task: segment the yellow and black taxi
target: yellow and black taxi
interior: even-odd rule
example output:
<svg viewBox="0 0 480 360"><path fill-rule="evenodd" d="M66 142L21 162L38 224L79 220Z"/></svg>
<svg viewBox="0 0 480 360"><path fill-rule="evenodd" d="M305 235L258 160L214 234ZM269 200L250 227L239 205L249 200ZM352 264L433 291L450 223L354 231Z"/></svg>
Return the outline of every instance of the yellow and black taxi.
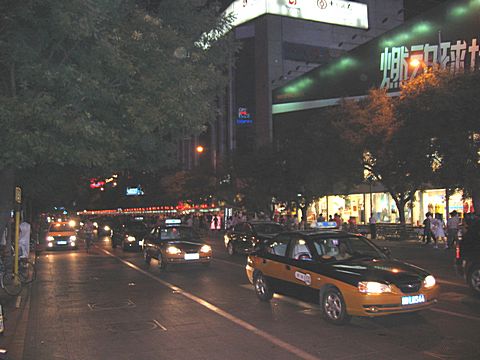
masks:
<svg viewBox="0 0 480 360"><path fill-rule="evenodd" d="M50 223L48 230L46 234L46 249L78 249L77 240L77 233L75 228L76 224L74 221L59 221Z"/></svg>
<svg viewBox="0 0 480 360"><path fill-rule="evenodd" d="M180 220L174 219L167 219L164 225L156 226L151 229L143 239L143 253L146 264L150 264L152 258L157 259L159 268L165 270L170 264L194 264L199 263L208 266L212 258L212 248L207 244L203 243L197 233L191 227L182 225Z"/></svg>
<svg viewBox="0 0 480 360"><path fill-rule="evenodd" d="M282 233L248 256L246 270L249 281L254 285L255 291L260 300L269 301L275 292L296 296L307 293L315 296L315 301L319 302L324 318L332 323L339 324L348 322L352 316L377 316L422 310L436 304L439 293L439 287L431 274L420 268L391 258L387 249L381 249L363 236L330 229L328 230L298 231Z"/></svg>

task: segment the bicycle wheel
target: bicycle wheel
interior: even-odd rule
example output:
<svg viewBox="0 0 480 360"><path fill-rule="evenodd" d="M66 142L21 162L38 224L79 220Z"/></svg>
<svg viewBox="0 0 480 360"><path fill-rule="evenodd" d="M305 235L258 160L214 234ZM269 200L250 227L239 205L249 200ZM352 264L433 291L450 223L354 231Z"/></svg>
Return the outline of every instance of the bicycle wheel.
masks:
<svg viewBox="0 0 480 360"><path fill-rule="evenodd" d="M20 278L23 283L25 284L29 284L35 280L36 278L36 269L34 264L29 259L25 262L20 264L19 271Z"/></svg>
<svg viewBox="0 0 480 360"><path fill-rule="evenodd" d="M4 273L2 280L3 283L2 286L6 293L11 296L16 296L21 292L23 285L23 284L19 276L12 273Z"/></svg>

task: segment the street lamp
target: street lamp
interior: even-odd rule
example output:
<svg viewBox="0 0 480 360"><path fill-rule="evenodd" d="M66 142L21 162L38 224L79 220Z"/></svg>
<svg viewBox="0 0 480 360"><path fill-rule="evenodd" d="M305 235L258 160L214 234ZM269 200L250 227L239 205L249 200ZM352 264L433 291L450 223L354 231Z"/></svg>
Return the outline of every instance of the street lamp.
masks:
<svg viewBox="0 0 480 360"><path fill-rule="evenodd" d="M199 154L203 153L204 151L204 147L202 145L198 145L196 148L196 152Z"/></svg>

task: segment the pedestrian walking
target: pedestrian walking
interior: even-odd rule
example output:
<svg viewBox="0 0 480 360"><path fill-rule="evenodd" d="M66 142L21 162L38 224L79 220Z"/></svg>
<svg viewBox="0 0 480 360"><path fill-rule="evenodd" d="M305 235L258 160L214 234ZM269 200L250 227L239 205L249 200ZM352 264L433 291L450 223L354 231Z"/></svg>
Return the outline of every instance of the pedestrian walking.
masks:
<svg viewBox="0 0 480 360"><path fill-rule="evenodd" d="M369 221L370 232L371 238L372 240L376 239L377 235L376 223L376 219L372 211Z"/></svg>
<svg viewBox="0 0 480 360"><path fill-rule="evenodd" d="M434 242L435 242L434 247L438 249L438 241L441 240L445 241L445 245L446 244L445 237L446 239L445 230L445 224L441 216L437 214L431 221L431 225Z"/></svg>
<svg viewBox="0 0 480 360"><path fill-rule="evenodd" d="M450 217L447 221L447 243L445 247L445 249L449 249L453 247L455 245L453 244L458 245L458 234L460 222L460 219L456 210L454 210L450 213Z"/></svg>
<svg viewBox="0 0 480 360"><path fill-rule="evenodd" d="M428 211L425 215L425 220L423 221L424 229L424 235L423 240L424 244L430 244L432 240L433 239L436 245L436 239L434 236L432 232L431 224L432 218L432 214Z"/></svg>

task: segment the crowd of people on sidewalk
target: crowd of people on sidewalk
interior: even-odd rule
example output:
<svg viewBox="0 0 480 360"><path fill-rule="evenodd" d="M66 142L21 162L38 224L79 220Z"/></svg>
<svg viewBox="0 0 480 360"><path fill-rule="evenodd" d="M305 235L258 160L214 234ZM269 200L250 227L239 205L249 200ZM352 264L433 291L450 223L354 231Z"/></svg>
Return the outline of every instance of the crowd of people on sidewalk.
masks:
<svg viewBox="0 0 480 360"><path fill-rule="evenodd" d="M460 230L463 224L457 211L453 210L450 214L446 224L440 215L434 216L429 211L425 215L425 219L423 222L423 237L422 242L426 245L433 243L433 248L438 248L440 242L443 242L445 250L451 249L458 243Z"/></svg>

